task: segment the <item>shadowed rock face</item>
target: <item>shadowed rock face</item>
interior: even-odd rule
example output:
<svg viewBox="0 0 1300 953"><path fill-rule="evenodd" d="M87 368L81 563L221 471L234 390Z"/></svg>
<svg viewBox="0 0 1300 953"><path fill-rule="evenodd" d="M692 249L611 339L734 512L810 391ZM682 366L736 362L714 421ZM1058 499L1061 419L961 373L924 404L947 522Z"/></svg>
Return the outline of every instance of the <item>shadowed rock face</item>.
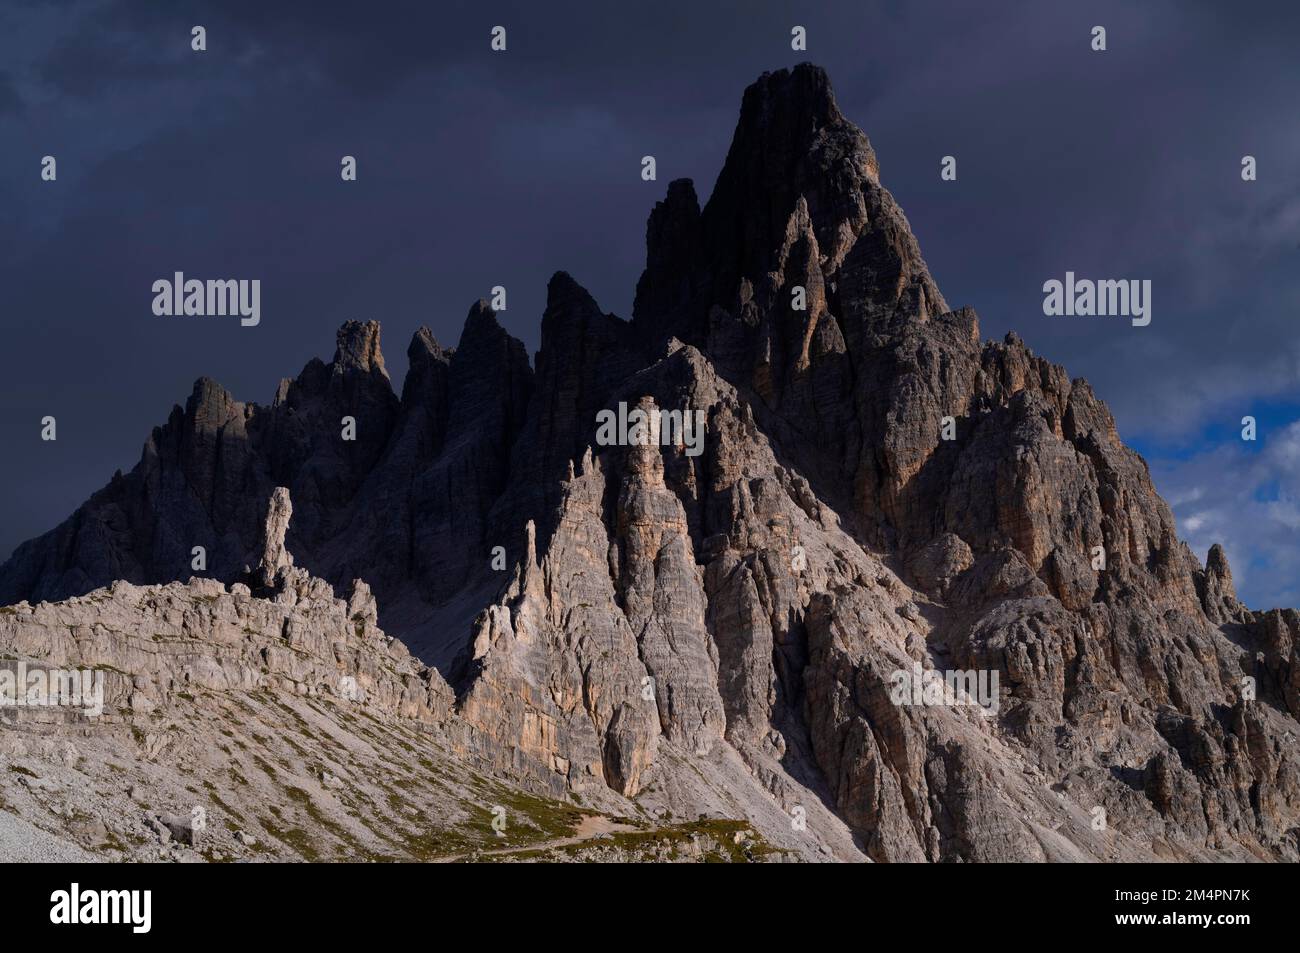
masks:
<svg viewBox="0 0 1300 953"><path fill-rule="evenodd" d="M746 91L735 139L712 195L701 210L691 182L672 182L647 223L647 261L630 323L608 314L566 273L551 279L536 368L480 302L453 352L419 331L401 399L391 392L375 323L344 325L332 363L312 362L265 407L240 403L206 379L151 437L138 467L115 479L52 533L23 545L0 571L0 602L65 598L120 579L149 584L189 577L192 546L207 546L209 575L231 581L260 555L268 500L278 485L293 499L285 558L345 592L359 577L375 592L379 623L423 651L456 688L452 722L473 733L476 754L521 782L608 798L647 796L688 814L720 789L762 830L789 837L789 816L804 811L808 854L881 860L1300 859L1300 615L1289 609L1256 614L1238 602L1221 548L1202 567L1176 535L1172 514L1089 385L1030 352L1018 337L982 343L974 311L944 302L864 134L840 113L822 70L806 65L765 75ZM708 427L699 456L680 446L599 446L595 414L619 406L704 412ZM996 676L994 704L898 704L895 673L916 667ZM357 419L357 441L340 440L341 417ZM505 548L505 572L492 568L494 546Z"/></svg>
<svg viewBox="0 0 1300 953"><path fill-rule="evenodd" d="M118 579L144 584L186 579L194 572L192 547L204 546L208 575L229 581L258 560L265 504L275 486L285 487L293 499L293 523L286 542L300 565L345 591L354 578L366 577L384 600L436 604L461 589L480 562L487 513L505 485L510 452L525 414L533 376L523 346L502 330L490 309L481 301L470 311L458 350L442 349L425 328L416 333L408 352L411 365L400 401L393 392L380 349L379 322L348 322L339 330L336 354L329 364L313 359L296 379L282 381L270 407L238 402L215 382L201 378L187 403L149 437L138 465L128 475L119 474L57 529L20 547L0 571L0 602L55 600L84 593ZM354 421L355 439L343 439L346 417Z"/></svg>

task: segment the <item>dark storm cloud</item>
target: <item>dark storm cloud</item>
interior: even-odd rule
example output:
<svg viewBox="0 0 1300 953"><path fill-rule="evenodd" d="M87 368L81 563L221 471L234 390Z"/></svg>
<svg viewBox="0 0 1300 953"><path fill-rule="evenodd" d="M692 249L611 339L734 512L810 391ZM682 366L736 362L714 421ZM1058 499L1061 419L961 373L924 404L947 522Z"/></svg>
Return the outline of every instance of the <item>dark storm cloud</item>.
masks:
<svg viewBox="0 0 1300 953"><path fill-rule="evenodd" d="M23 104L15 86L11 75L6 71L0 70L0 115L20 112Z"/></svg>
<svg viewBox="0 0 1300 953"><path fill-rule="evenodd" d="M0 441L13 451L0 510L0 552L56 523L116 468L132 466L144 437L201 373L216 377L241 399L264 401L311 356L331 354L334 329L347 318L380 318L391 372L400 380L408 338L422 322L453 345L469 304L497 283L510 288L506 327L535 348L546 279L557 268L572 272L606 308L626 316L642 261L645 217L672 177L692 177L705 198L725 156L742 89L760 73L807 58L827 67L843 111L867 131L880 157L883 180L903 205L949 303L974 305L987 337L1015 328L1035 350L1091 381L1114 408L1123 435L1167 444L1261 398L1296 392L1300 128L1293 121L1300 14L1294 4L1069 4L759 3L549 4L80 2L7 6L0 13L0 170L0 273L10 364L0 391ZM156 319L149 310L151 281L179 269L196 276L261 278L264 321L253 331L212 319ZM1153 324L1042 316L1042 282L1065 273L1153 280ZM58 445L40 444L36 420L50 412L60 417ZM1260 181L1242 183L1238 163L1246 152L1259 157ZM1110 49L1098 55L1087 47L1091 26L1106 24ZM794 23L808 27L807 57L788 49ZM39 158L58 156L59 182L39 181ZM660 182L640 182L639 158L656 155ZM341 155L358 157L360 180L339 182ZM494 24L509 28L508 53L487 50ZM939 181L940 156L958 157L958 182ZM190 51L190 27L207 27L208 52Z"/></svg>

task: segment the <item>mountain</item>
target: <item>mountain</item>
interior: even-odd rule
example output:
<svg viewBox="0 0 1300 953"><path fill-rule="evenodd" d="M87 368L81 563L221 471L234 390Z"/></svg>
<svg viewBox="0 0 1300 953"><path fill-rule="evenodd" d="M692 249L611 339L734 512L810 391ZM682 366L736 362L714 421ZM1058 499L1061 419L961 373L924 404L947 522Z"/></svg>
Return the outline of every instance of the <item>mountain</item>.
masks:
<svg viewBox="0 0 1300 953"><path fill-rule="evenodd" d="M482 301L473 307L454 351L417 332L401 397L392 392L374 322L344 324L332 363L312 362L263 409L204 379L147 442L139 466L115 478L51 533L22 545L0 573L0 641L35 657L111 665L139 679L163 661L102 633L94 605L146 586L146 600L278 601L302 587L314 592L310 626L339 629L331 612L362 587L378 604L362 621L410 648L407 670L436 700L425 719L451 753L518 791L600 811L612 823L662 824L702 815L743 824L772 856L897 861L1300 859L1300 617L1291 609L1254 612L1238 602L1221 548L1203 566L1177 536L1172 514L1091 387L1031 352L1017 336L981 342L975 311L945 303L863 132L842 116L822 70L808 65L764 75L745 92L731 151L703 208L690 181L674 181L648 218L646 263L629 322L605 313L569 274L552 277L534 365ZM599 413L617 408L704 413L703 445L598 441ZM252 651L254 675L188 679L218 695L281 682ZM294 693L327 696L347 660L307 671ZM299 575L257 574L279 533ZM199 643L231 637L220 618L196 609L192 629ZM283 635L283 623L256 613L247 646ZM153 705L187 705L173 671ZM195 545L207 550L206 578L188 582ZM356 419L356 440L341 439L343 417ZM416 717L390 705L382 719Z"/></svg>

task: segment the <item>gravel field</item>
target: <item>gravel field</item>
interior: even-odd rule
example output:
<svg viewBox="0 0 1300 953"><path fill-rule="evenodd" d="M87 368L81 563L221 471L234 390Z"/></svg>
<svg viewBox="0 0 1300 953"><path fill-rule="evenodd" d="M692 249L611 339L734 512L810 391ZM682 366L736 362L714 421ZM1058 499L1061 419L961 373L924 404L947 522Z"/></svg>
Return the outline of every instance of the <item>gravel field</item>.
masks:
<svg viewBox="0 0 1300 953"><path fill-rule="evenodd" d="M72 843L57 837L6 811L0 811L0 862L96 862L98 858Z"/></svg>

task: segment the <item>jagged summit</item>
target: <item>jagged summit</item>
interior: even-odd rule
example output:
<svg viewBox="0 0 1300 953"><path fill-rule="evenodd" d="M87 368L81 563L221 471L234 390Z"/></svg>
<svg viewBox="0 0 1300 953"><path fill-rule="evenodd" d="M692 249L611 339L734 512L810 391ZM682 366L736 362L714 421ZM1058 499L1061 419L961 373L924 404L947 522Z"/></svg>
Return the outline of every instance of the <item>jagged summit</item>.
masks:
<svg viewBox="0 0 1300 953"><path fill-rule="evenodd" d="M337 373L353 369L364 372L376 372L388 377L380 346L381 327L379 322L374 320L363 322L349 320L342 325L337 336L337 348L333 361L333 365Z"/></svg>
<svg viewBox="0 0 1300 953"><path fill-rule="evenodd" d="M690 182L674 181L648 218L646 259L631 322L609 314L564 271L551 278L535 365L482 301L472 307L455 350L420 329L408 349L411 368L399 399L383 369L377 322L345 324L333 362L311 361L268 408L239 402L208 381L153 434L140 463L0 568L0 602L60 598L120 579L153 583L189 577L191 546L207 547L209 575L228 582L260 552L268 500L283 487L294 506L284 545L301 571L328 580L340 594L360 578L375 594L378 621L453 683L456 725L475 733L475 756L548 791L698 814L723 805L786 839L795 806L808 811L807 855L885 860L1300 859L1300 764L1291 739L1300 727L1300 615L1288 609L1258 614L1238 603L1221 549L1202 567L1177 534L1172 514L1092 388L1026 348L1018 336L981 342L974 310L949 308L928 270L907 220L882 183L867 137L840 113L823 71L806 65L765 75L746 91L728 160L703 208ZM599 412L649 408L702 416L701 441L650 447L596 439ZM895 675L917 670L983 674L985 712L897 699ZM340 440L341 417L357 420L357 441Z"/></svg>
<svg viewBox="0 0 1300 953"><path fill-rule="evenodd" d="M768 405L802 421L811 443L840 445L846 428L850 445L861 445L860 424L835 413L822 421L809 414L812 386L841 403L848 402L853 378L870 372L862 360L872 347L918 324L945 317L950 310L929 273L904 215L880 183L878 163L866 135L839 112L825 72L808 64L764 75L746 91L731 149L708 201L701 210L690 182L671 182L666 198L653 209L647 229L647 265L638 283L633 322L655 349L672 337L704 348L728 379L754 387ZM977 339L972 311L953 318L959 333ZM796 293L807 298L802 310L794 306ZM822 479L843 483L843 476L827 473Z"/></svg>
<svg viewBox="0 0 1300 953"><path fill-rule="evenodd" d="M287 532L292 516L292 503L288 488L276 487L268 502L262 541L262 554L254 571L259 584L265 587L273 584L279 572L293 567L293 558L286 545Z"/></svg>
<svg viewBox="0 0 1300 953"><path fill-rule="evenodd" d="M745 89L742 98L739 125L740 129L752 128L759 124L771 125L777 123L815 128L837 125L846 121L837 106L828 73L821 67L808 61L791 67L766 72Z"/></svg>
<svg viewBox="0 0 1300 953"><path fill-rule="evenodd" d="M856 231L861 227L861 194L880 184L877 158L865 134L839 112L825 71L805 63L791 70L765 74L745 91L739 120L725 163L703 212L706 239L710 248L740 248L742 261L760 260L779 244L779 234L800 195L807 201L817 238L831 262L837 261L847 230Z"/></svg>

